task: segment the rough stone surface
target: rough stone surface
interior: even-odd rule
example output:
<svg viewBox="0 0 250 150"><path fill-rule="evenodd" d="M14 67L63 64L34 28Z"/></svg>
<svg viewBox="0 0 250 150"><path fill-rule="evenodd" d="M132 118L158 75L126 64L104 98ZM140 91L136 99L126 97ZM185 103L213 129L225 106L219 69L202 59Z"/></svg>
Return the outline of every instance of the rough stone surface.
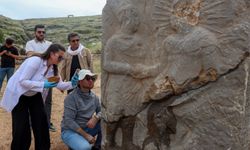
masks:
<svg viewBox="0 0 250 150"><path fill-rule="evenodd" d="M104 149L109 150L146 150L150 149L165 150L194 150L227 149L246 150L250 149L250 109L249 74L250 62L249 58L250 46L250 0L119 0L108 0L103 10L103 20L102 87L103 125Z"/></svg>

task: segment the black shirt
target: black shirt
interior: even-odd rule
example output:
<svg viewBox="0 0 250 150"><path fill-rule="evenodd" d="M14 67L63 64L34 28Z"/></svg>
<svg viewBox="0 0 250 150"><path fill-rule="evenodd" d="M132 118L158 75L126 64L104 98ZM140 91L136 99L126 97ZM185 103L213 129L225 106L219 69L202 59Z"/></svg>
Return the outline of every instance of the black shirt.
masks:
<svg viewBox="0 0 250 150"><path fill-rule="evenodd" d="M81 69L80 63L79 62L78 55L74 55L72 58L72 60L70 72L70 80L74 74L76 70L77 69Z"/></svg>
<svg viewBox="0 0 250 150"><path fill-rule="evenodd" d="M5 54L4 53L1 57L1 68L10 68L8 67L14 68L15 66L15 58L12 57ZM19 55L18 52L17 48L16 48L13 46L9 48L8 48L4 45L0 48L0 52L5 51L3 50L7 50L7 52L9 52L15 55Z"/></svg>

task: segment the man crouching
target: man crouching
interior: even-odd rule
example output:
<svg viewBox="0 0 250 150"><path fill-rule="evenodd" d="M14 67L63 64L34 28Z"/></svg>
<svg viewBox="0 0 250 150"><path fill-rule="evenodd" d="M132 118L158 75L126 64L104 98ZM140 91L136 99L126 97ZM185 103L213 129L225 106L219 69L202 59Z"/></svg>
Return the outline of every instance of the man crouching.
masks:
<svg viewBox="0 0 250 150"><path fill-rule="evenodd" d="M64 110L63 119L61 123L61 137L65 144L71 148L69 149L78 150L101 150L101 139L102 137L100 124L101 110L99 99L91 90L94 86L94 82L98 76L89 70L83 69L78 72L79 77L78 86L65 98L64 105Z"/></svg>

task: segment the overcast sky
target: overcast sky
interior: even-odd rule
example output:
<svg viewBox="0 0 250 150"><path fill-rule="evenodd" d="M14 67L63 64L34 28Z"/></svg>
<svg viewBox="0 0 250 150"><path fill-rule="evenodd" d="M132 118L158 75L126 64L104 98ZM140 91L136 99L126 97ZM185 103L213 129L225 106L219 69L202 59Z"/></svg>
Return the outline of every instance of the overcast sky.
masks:
<svg viewBox="0 0 250 150"><path fill-rule="evenodd" d="M12 19L16 19L20 20L24 19L39 18L61 17L66 17L69 15L80 16L84 16L101 15L102 11L103 8L106 3L106 0L0 0L0 15L2 15L8 17Z"/></svg>

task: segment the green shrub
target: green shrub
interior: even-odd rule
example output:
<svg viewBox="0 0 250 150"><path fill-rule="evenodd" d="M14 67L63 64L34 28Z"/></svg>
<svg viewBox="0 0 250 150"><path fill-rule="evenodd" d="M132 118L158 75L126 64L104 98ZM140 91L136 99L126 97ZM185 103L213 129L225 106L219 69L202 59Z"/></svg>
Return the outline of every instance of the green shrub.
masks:
<svg viewBox="0 0 250 150"><path fill-rule="evenodd" d="M0 43L3 43L4 41L4 35L1 29L0 32Z"/></svg>

